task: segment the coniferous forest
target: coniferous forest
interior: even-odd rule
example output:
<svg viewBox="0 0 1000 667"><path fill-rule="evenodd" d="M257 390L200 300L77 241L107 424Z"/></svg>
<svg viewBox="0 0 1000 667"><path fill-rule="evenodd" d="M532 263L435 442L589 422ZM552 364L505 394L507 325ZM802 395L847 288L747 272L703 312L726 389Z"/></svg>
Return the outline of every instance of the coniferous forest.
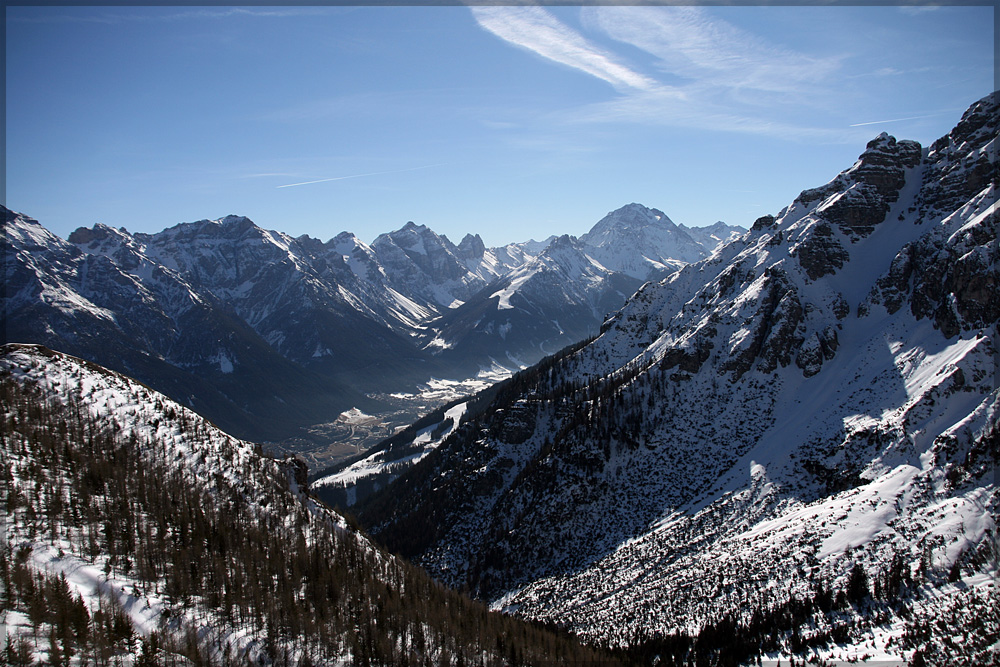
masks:
<svg viewBox="0 0 1000 667"><path fill-rule="evenodd" d="M88 405L54 379L48 388L6 374L2 386L3 483L7 537L0 550L4 613L26 619L25 632L10 632L3 655L8 664L109 665L134 659L136 664L237 664L480 665L609 660L611 655L582 646L566 634L487 610L483 605L436 582L419 569L383 551L301 490L305 470L290 461L281 462L244 451L248 445L227 437L199 417L142 388L137 389L156 411L134 408L133 418L149 421L144 430L125 428L114 419L93 416ZM65 570L102 572L105 583L86 601L67 584ZM151 604L160 610L144 628L137 627L122 605ZM195 443L186 454L175 442Z"/></svg>

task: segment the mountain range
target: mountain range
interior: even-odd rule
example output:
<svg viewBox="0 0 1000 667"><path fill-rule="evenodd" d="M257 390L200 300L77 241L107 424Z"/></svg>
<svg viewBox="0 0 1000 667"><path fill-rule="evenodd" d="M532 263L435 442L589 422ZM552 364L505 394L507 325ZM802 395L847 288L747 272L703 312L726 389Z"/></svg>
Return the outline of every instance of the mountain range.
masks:
<svg viewBox="0 0 1000 667"><path fill-rule="evenodd" d="M360 520L378 539L451 585L467 588L497 609L558 624L595 641L662 651L719 631L742 643L741 661L791 654L855 660L869 658L929 664L992 664L998 639L996 466L1000 457L999 394L997 378L997 145L1000 93L973 104L952 132L928 147L882 134L871 141L855 163L825 185L804 191L777 215L760 217L746 235L663 279L647 283L593 337L546 359L472 400L453 406L365 461L316 483L350 490L353 479L380 469L399 478L355 506ZM394 449L414 454L415 466L390 455Z"/></svg>
<svg viewBox="0 0 1000 667"><path fill-rule="evenodd" d="M155 234L133 233L99 224L76 230L64 241L27 216L4 209L5 291L3 301L4 342L34 342L84 357L137 378L208 417L233 434L259 441L309 441L308 426L329 423L352 408L382 415L388 411L386 395L412 390L432 378L466 379L496 365L516 370L598 329L605 315L616 310L643 280L707 254L742 230L721 224L705 229L699 241L658 212L633 204L603 218L593 244L570 238L486 248L479 236L467 235L458 246L424 226L410 223L367 244L345 232L326 242L263 229L242 215L182 224ZM637 273L633 255L641 251L651 264ZM404 410L395 420L402 425L418 416ZM613 268L598 264L594 256L599 253Z"/></svg>
<svg viewBox="0 0 1000 667"><path fill-rule="evenodd" d="M28 217L5 210L5 340L48 345L7 344L1 358L7 537L0 564L20 638L3 655L59 661L72 650L141 661L160 650L197 660L279 663L528 663L589 659L665 665L745 665L794 659L940 666L995 664L1000 640L996 471L1000 458L1000 390L997 375L998 91L973 104L950 133L928 146L882 134L870 141L854 164L743 231L723 225L694 230L675 225L663 212L633 204L611 213L585 235L489 249L474 235L458 245L412 222L368 245L346 233L326 242L264 230L242 216L184 224L150 236L97 225L60 240ZM213 426L283 438L336 416L350 430L371 421L381 399L437 377L459 377L500 361L521 369L474 395L446 401L372 448L310 480L301 460L272 458ZM319 500L350 506L367 536ZM99 622L74 624L82 606ZM441 583L469 592L479 603L446 591ZM145 638L136 646L127 622Z"/></svg>

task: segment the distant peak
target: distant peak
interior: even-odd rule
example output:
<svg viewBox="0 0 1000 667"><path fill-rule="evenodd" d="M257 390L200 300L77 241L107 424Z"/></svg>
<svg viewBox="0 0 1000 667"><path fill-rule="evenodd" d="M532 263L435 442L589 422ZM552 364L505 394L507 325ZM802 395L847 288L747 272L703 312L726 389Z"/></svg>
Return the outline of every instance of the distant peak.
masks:
<svg viewBox="0 0 1000 667"><path fill-rule="evenodd" d="M67 238L70 243L81 245L85 245L97 241L101 241L112 237L116 237L120 239L127 239L131 237L127 229L123 227L116 229L102 223L95 223L92 228L80 227L73 231Z"/></svg>
<svg viewBox="0 0 1000 667"><path fill-rule="evenodd" d="M226 216L218 221L221 224L226 226L233 225L240 225L249 223L251 225L255 224L248 217L239 215L232 214Z"/></svg>
<svg viewBox="0 0 1000 667"><path fill-rule="evenodd" d="M650 208L634 202L610 212L593 226L589 232L580 239L587 243L600 243L599 239L619 236L623 233L631 235L650 228L672 231L676 231L677 227L666 214L659 210Z"/></svg>
<svg viewBox="0 0 1000 667"><path fill-rule="evenodd" d="M652 209L642 204L636 202L632 202L620 208L619 210L633 210L645 212L655 211L655 209Z"/></svg>
<svg viewBox="0 0 1000 667"><path fill-rule="evenodd" d="M553 238L545 251L556 250L563 248L578 248L578 240L574 237L568 234L564 234Z"/></svg>
<svg viewBox="0 0 1000 667"><path fill-rule="evenodd" d="M673 225L673 223L665 213L655 208L650 208L638 203L633 202L614 211L608 213L605 219L611 218L629 222L631 223L650 224L662 223L666 225Z"/></svg>
<svg viewBox="0 0 1000 667"><path fill-rule="evenodd" d="M484 255L486 249L483 241L478 234L466 234L457 247L460 253L465 257L480 258Z"/></svg>
<svg viewBox="0 0 1000 667"><path fill-rule="evenodd" d="M410 241L405 240L407 237L426 238L433 236L437 236L430 228L423 224L418 224L412 221L408 221L404 226L397 230L385 235L397 242L409 243Z"/></svg>

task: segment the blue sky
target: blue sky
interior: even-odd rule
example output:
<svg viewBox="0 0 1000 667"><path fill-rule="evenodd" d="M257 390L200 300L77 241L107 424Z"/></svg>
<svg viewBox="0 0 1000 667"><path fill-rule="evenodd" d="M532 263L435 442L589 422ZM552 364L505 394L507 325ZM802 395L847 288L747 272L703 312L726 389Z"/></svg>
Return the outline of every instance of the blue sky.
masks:
<svg viewBox="0 0 1000 667"><path fill-rule="evenodd" d="M458 241L469 231L491 244L585 232L608 211L634 201L664 210L675 222L698 226L721 220L748 227L760 214L776 213L802 190L821 185L852 164L869 140L882 131L928 144L951 129L968 106L994 89L994 7L610 7L6 7L6 206L30 215L61 236L97 222L149 233L182 222L242 213L264 227L326 240L347 229L367 242L412 220Z"/></svg>

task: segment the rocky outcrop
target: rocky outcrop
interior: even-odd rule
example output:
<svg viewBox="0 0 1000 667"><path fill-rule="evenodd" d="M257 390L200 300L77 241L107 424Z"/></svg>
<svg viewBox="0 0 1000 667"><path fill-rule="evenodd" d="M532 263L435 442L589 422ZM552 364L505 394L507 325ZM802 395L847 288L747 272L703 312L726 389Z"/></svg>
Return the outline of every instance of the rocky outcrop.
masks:
<svg viewBox="0 0 1000 667"><path fill-rule="evenodd" d="M796 366L802 369L804 377L810 377L820 372L824 361L828 361L833 359L839 344L837 329L831 325L819 332L814 332L803 341L799 347L795 360Z"/></svg>
<svg viewBox="0 0 1000 667"><path fill-rule="evenodd" d="M972 105L965 113L952 132L934 142L929 151L918 206L919 215L921 220L955 210L973 196L992 184L995 188L1000 176L996 155L996 136L997 120L1000 115L1000 90Z"/></svg>
<svg viewBox="0 0 1000 667"><path fill-rule="evenodd" d="M1000 115L1000 92L973 104L953 131L933 144L927 156L921 189L917 199L917 225L933 216L963 215L968 220L957 229L943 225L903 247L893 260L888 272L880 278L867 301L861 305L862 312L868 312L873 305L880 304L891 314L908 304L916 319L929 319L948 338L987 326L996 320L1000 311L997 294L997 224L1000 217L995 206L999 172L995 146Z"/></svg>
<svg viewBox="0 0 1000 667"><path fill-rule="evenodd" d="M488 281L471 274L458 255L460 251L446 237L438 235L424 225L409 222L399 230L380 236L371 244L381 264L407 294L443 309L453 307L467 300L486 285Z"/></svg>
<svg viewBox="0 0 1000 667"><path fill-rule="evenodd" d="M832 226L826 222L821 222L813 228L811 236L796 249L795 254L810 280L816 280L826 275L832 274L841 269L849 258L849 253L835 236Z"/></svg>
<svg viewBox="0 0 1000 667"><path fill-rule="evenodd" d="M462 240L457 247L457 255L465 261L482 259L486 251L486 246L479 234L467 234Z"/></svg>
<svg viewBox="0 0 1000 667"><path fill-rule="evenodd" d="M806 205L819 201L816 212L825 220L838 226L846 234L855 239L864 237L871 233L876 225L882 222L892 203L896 201L905 182L906 171L920 164L922 150L919 143L905 140L897 142L895 138L883 133L871 141L853 167L843 172L826 186L802 192L797 200Z"/></svg>
<svg viewBox="0 0 1000 667"><path fill-rule="evenodd" d="M962 331L979 329L998 319L1000 303L997 299L996 248L997 228L1000 215L995 211L979 216L953 234L940 233L928 235L904 247L895 258L887 274L879 280L870 298L862 307L866 313L874 303L882 304L889 313L894 313L907 303L916 319L929 319L950 339Z"/></svg>

